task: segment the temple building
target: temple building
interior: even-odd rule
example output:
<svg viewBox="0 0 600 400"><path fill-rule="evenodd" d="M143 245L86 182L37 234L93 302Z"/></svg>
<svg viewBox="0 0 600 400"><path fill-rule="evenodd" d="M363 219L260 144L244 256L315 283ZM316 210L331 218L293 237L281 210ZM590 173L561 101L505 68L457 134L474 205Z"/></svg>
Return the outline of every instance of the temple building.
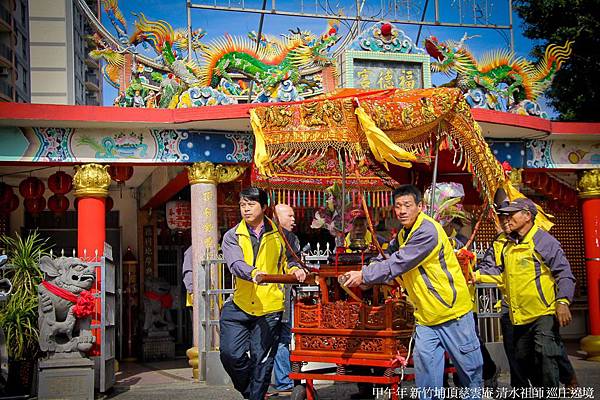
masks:
<svg viewBox="0 0 600 400"><path fill-rule="evenodd" d="M506 176L512 185L554 215L552 233L561 242L578 282L572 324L561 332L569 339L591 338L590 354L600 355L600 313L599 309L600 251L597 225L600 219L600 123L557 122L545 118L534 98L502 103L482 89L432 89L431 72L434 63L443 64L445 47L432 38L422 50L396 26L380 21L337 53L337 70L330 64L301 69L296 82L291 82L297 71L274 71L290 79L274 82L262 77L261 89L253 91L251 81L241 70L231 70L232 81L214 80L214 71L195 71L190 67L177 76L179 57L162 64L120 53L122 74L115 70L106 74L119 88L118 107L88 106L90 72L99 75L91 61L81 57L74 59L93 71L75 75L74 87L61 94L72 105L20 104L14 95L0 105L0 175L2 179L0 227L2 234L38 232L51 240L55 254L73 254L86 259L100 259L108 248L115 265L117 292L110 349L97 349L96 357L106 351L115 359L163 357L186 354L195 361L196 376L205 381L214 343L207 343L211 327L200 322L214 320L214 305L204 304L202 290L212 283L200 269L217 259L220 236L239 221L238 192L253 183L267 189L273 203L285 202L295 208L301 244L334 245L332 236L309 228L317 210L326 205L326 190L332 183L330 175L345 174L338 160L369 161L372 171L347 177L352 207L361 207L356 193L365 198L381 232L389 236L394 226L389 192L392 186L408 182L427 189L434 173L438 182L459 182L465 187L464 205L475 214L482 214L491 195L484 181L491 175L500 182ZM432 156L427 163L416 163L410 168L391 166L387 171L379 160L368 160L366 140L354 154L351 145L277 148L265 121L282 130L297 127L331 128L332 143L352 134L351 130L335 129L335 102L357 108L381 107L387 95L403 106L390 112L389 120L372 119L387 134L386 123L423 128L428 134L434 125L446 129L404 147L420 155ZM165 283L174 301L167 312L175 328L169 331L170 340L159 348L144 347L143 308L145 295ZM266 178L254 162L256 150L265 147L272 163L290 166L290 171ZM187 307L183 273L184 252L193 247L194 282L192 307ZM475 242L475 252L482 252L497 234L492 221L485 221ZM461 121L472 120L476 121L472 140L483 137L480 147L461 142ZM495 162L493 172L483 170L476 149ZM37 104L54 91L32 91L31 100ZM222 269L211 277L221 289L228 273ZM326 46L337 31L329 25L327 35L316 35ZM405 92L394 89L417 90L415 97L402 100ZM260 136L253 115L259 115L264 133ZM397 131L389 140L407 144ZM293 125L292 112L299 112L301 124ZM119 49L106 47L96 51L95 56ZM243 103L248 96L265 102ZM354 109L338 118L354 118ZM290 36L288 44L301 39ZM320 183L308 179L322 176Z"/></svg>

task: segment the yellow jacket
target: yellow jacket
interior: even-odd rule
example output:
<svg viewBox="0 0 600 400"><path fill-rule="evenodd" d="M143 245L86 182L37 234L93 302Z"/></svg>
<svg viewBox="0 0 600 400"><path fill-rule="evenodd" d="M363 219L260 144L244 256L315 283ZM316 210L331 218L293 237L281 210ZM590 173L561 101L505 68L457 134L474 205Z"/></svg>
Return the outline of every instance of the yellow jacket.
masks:
<svg viewBox="0 0 600 400"><path fill-rule="evenodd" d="M408 232L404 228L400 231L396 239L396 243L391 243L388 251L393 252L387 260L372 263L368 266L363 267L363 281L368 284L387 282L400 275L411 301L415 307L415 318L418 324L430 326L437 325L453 319L460 318L471 310L472 304L467 285L452 246L446 234L440 224L428 216L421 212L412 227Z"/></svg>
<svg viewBox="0 0 600 400"><path fill-rule="evenodd" d="M494 240L491 245L487 250L482 260L477 265L478 270L474 274L476 282L497 284L503 295L505 297L502 275L502 271L499 266L502 266L502 252L507 242L507 237L504 233L500 233Z"/></svg>
<svg viewBox="0 0 600 400"><path fill-rule="evenodd" d="M570 302L574 294L575 282L570 266L558 241L547 232L534 225L522 239L516 240L511 237L505 236L494 243L494 263L481 263L477 276L481 282L489 282L495 279L500 279L504 287L503 293L509 306L509 314L513 325L522 325L530 323L544 315L553 315L555 311L555 301L560 298Z"/></svg>
<svg viewBox="0 0 600 400"><path fill-rule="evenodd" d="M259 316L284 310L284 296L283 287L278 284L269 284L257 285L251 279L259 271L269 274L276 274L289 273L299 267L288 268L285 244L273 222L265 218L265 230L261 237L257 253L255 259L250 233L246 224L243 219L238 225L227 232L224 236L222 248L225 260L235 278L235 290L233 298L234 303L245 312L252 315Z"/></svg>

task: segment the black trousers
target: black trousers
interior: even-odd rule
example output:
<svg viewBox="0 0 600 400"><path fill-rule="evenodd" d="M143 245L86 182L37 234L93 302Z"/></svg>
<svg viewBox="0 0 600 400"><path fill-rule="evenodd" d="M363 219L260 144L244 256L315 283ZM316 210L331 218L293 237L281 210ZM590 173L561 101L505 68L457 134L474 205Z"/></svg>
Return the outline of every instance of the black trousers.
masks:
<svg viewBox="0 0 600 400"><path fill-rule="evenodd" d="M263 400L269 386L281 328L281 319L282 311L261 316L255 316L248 314L242 310L231 300L225 303L222 309L220 321L220 359L234 386L246 399L255 400Z"/></svg>
<svg viewBox="0 0 600 400"><path fill-rule="evenodd" d="M528 380L524 373L522 373L516 360L513 332L514 327L510 319L508 312L503 310L500 321L501 321L501 328L503 336L503 343L506 355L509 363L510 371L510 383L512 387L524 387L529 386ZM566 349L561 340L562 355L556 360L557 364L559 377L559 381L564 384L570 384L575 373L567 353Z"/></svg>
<svg viewBox="0 0 600 400"><path fill-rule="evenodd" d="M514 329L508 311L502 313L500 319L501 327L503 338L503 346L508 360L510 371L510 385L514 388L518 388L528 386L527 380L520 371L515 355L513 331Z"/></svg>
<svg viewBox="0 0 600 400"><path fill-rule="evenodd" d="M534 387L542 387L546 388L559 387L560 383L560 379L559 366L564 355L565 349L559 334L558 323L553 314L540 317L533 322L525 325L513 325L513 337L515 360L523 377L529 380Z"/></svg>

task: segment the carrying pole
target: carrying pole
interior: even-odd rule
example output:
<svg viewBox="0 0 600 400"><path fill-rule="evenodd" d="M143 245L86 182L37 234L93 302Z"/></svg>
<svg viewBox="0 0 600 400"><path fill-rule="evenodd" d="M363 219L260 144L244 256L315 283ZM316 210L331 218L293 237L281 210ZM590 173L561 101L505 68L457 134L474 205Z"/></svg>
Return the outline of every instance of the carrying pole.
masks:
<svg viewBox="0 0 600 400"><path fill-rule="evenodd" d="M434 143L435 149L435 154L433 174L432 180L430 197L428 213L429 217L433 217L434 209L435 190L437 183L438 166L439 160L439 138L441 127L438 126L438 132L435 139Z"/></svg>

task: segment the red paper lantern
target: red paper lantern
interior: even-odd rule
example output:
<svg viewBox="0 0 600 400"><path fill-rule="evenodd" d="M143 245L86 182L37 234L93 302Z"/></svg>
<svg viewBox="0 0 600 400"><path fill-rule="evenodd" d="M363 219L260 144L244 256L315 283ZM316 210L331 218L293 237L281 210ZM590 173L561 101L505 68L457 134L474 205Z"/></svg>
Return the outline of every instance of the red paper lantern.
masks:
<svg viewBox="0 0 600 400"><path fill-rule="evenodd" d="M562 198L562 187L563 185L561 183L554 179L550 179L550 181L547 186L548 188L548 195L554 200L558 200Z"/></svg>
<svg viewBox="0 0 600 400"><path fill-rule="evenodd" d="M12 187L4 182L0 182L0 204L10 202L14 193Z"/></svg>
<svg viewBox="0 0 600 400"><path fill-rule="evenodd" d="M569 207L577 207L578 203L578 197L575 191L569 189L567 196L567 203Z"/></svg>
<svg viewBox="0 0 600 400"><path fill-rule="evenodd" d="M46 207L46 200L42 197L35 197L33 198L27 198L24 200L24 204L26 211L33 215L36 215L42 212Z"/></svg>
<svg viewBox="0 0 600 400"><path fill-rule="evenodd" d="M168 228L175 231L183 231L191 228L191 202L184 200L176 200L170 201L166 204L166 219Z"/></svg>
<svg viewBox="0 0 600 400"><path fill-rule="evenodd" d="M527 170L529 171L524 171L522 177L523 182L529 187L534 189L540 176L540 173L533 171L531 171Z"/></svg>
<svg viewBox="0 0 600 400"><path fill-rule="evenodd" d="M61 215L65 213L69 207L70 203L67 197L61 194L53 194L48 200L48 207L53 213L57 215Z"/></svg>
<svg viewBox="0 0 600 400"><path fill-rule="evenodd" d="M108 171L111 176L111 178L117 182L119 186L120 192L120 196L122 199L122 193L125 182L132 177L134 170L132 166L124 165L120 165L116 164L109 167Z"/></svg>
<svg viewBox="0 0 600 400"><path fill-rule="evenodd" d="M538 180L534 184L534 189L538 190L543 192L548 191L549 178L547 174L543 173L542 172L539 176Z"/></svg>
<svg viewBox="0 0 600 400"><path fill-rule="evenodd" d="M52 192L56 194L63 195L71 191L72 187L72 177L64 172L62 171L58 171L52 175L48 179L48 187Z"/></svg>
<svg viewBox="0 0 600 400"><path fill-rule="evenodd" d="M115 164L109 167L108 171L112 179L119 183L123 183L132 177L134 170L132 166Z"/></svg>
<svg viewBox="0 0 600 400"><path fill-rule="evenodd" d="M19 191L22 196L27 199L39 198L43 196L45 190L45 186L41 180L37 178L33 177L28 177L20 183L19 187Z"/></svg>
<svg viewBox="0 0 600 400"><path fill-rule="evenodd" d="M13 193L10 199L7 201L0 203L0 213L4 214L5 215L9 214L17 209L19 205L19 199L17 195Z"/></svg>
<svg viewBox="0 0 600 400"><path fill-rule="evenodd" d="M389 23L383 23L381 27L381 34L385 37L387 37L391 35L392 31L392 25Z"/></svg>

